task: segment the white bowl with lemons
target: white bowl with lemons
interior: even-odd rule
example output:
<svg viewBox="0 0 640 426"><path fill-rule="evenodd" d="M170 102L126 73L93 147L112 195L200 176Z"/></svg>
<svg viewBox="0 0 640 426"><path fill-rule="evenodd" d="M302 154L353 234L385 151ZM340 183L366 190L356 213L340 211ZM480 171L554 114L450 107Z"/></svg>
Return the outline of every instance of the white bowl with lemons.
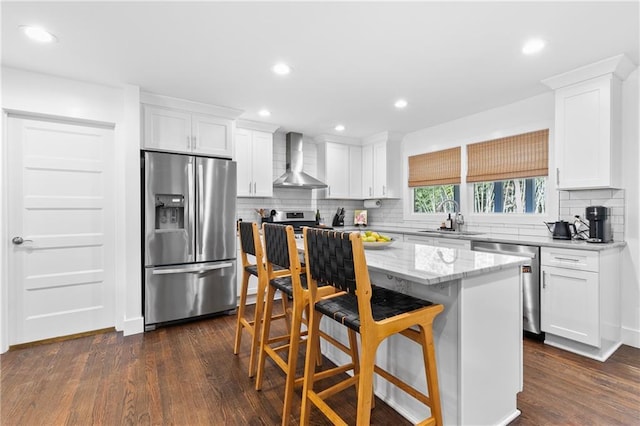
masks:
<svg viewBox="0 0 640 426"><path fill-rule="evenodd" d="M394 243L394 239L390 237L380 233L373 231L368 230L361 233L364 249L381 249L389 246Z"/></svg>

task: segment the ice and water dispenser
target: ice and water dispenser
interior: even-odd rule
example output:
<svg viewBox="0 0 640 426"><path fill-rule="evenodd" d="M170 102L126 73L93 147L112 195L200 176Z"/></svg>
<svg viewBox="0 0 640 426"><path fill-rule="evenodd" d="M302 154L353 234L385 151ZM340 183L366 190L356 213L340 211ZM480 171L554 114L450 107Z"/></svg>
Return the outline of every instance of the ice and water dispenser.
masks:
<svg viewBox="0 0 640 426"><path fill-rule="evenodd" d="M157 194L155 198L155 229L160 230L184 229L184 212L185 208L184 203L184 195L178 194Z"/></svg>

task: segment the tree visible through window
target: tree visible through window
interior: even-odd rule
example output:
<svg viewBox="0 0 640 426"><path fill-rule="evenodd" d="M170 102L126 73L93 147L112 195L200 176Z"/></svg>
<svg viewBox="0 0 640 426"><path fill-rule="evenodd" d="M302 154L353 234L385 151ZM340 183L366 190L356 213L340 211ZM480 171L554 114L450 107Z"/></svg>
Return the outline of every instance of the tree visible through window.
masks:
<svg viewBox="0 0 640 426"><path fill-rule="evenodd" d="M519 179L490 182L480 182L474 184L474 212L479 213L524 213L543 214L546 210L545 201L546 177L537 177L539 178Z"/></svg>
<svg viewBox="0 0 640 426"><path fill-rule="evenodd" d="M459 203L459 185L449 184L451 185L441 185L418 187L414 188L413 195L413 209L414 213L435 213L438 206L444 201L448 199L453 199ZM454 209L452 203L448 203L443 206L443 211L453 213Z"/></svg>

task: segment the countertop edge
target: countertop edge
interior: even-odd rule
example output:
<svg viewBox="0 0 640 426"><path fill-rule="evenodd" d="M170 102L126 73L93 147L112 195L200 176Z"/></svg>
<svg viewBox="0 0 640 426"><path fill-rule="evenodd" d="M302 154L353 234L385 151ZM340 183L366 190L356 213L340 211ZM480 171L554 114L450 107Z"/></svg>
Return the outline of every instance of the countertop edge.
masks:
<svg viewBox="0 0 640 426"><path fill-rule="evenodd" d="M354 231L374 230L380 232L399 233L409 235L428 237L441 238L457 239L473 241L481 241L548 247L593 251L602 251L624 247L628 244L624 241L615 241L608 243L591 243L581 240L555 240L551 238L518 236L518 238L509 238L501 236L492 236L488 234L481 234L467 235L461 234L427 233L413 230L401 227L396 227L385 225L377 226L373 225L366 228L362 228L354 226L346 226L343 228L335 228L336 230L349 232Z"/></svg>

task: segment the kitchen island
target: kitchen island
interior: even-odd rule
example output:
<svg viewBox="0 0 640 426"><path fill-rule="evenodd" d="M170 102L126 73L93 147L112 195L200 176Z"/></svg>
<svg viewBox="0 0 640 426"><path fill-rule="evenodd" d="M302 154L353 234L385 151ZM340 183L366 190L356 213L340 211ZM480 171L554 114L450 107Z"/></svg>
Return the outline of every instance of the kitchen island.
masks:
<svg viewBox="0 0 640 426"><path fill-rule="evenodd" d="M521 413L517 408L517 393L522 390L522 349L521 288L520 265L526 262L525 258L410 243L397 242L381 250L366 249L366 257L372 283L444 305L445 309L434 321L434 333L444 425L484 425L507 424ZM398 334L383 342L377 353L377 364L419 389L426 389L420 346ZM426 407L376 375L375 382L375 394L413 423L425 417ZM345 328L334 321L324 319L320 327L346 344L347 340ZM322 353L338 365L347 362L345 355L322 341ZM298 247L304 246L301 239Z"/></svg>

